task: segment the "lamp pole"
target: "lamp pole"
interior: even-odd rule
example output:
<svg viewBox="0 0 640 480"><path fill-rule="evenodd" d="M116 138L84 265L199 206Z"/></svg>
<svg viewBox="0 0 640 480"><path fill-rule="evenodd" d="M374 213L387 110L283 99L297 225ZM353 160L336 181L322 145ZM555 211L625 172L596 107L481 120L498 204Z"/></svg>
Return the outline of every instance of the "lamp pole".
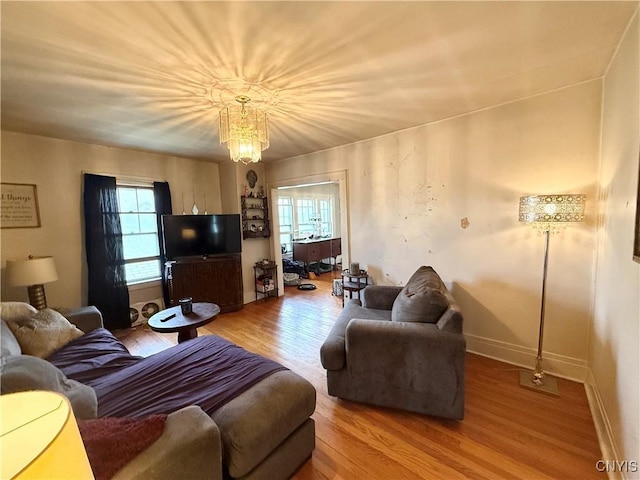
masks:
<svg viewBox="0 0 640 480"><path fill-rule="evenodd" d="M539 337L535 368L534 370L532 382L537 385L541 386L545 384L543 380L545 376L542 366L542 351L545 315L546 301L546 291L547 273L548 261L549 239L550 234L549 229L544 231L545 241L542 287L540 316L539 329Z"/></svg>
<svg viewBox="0 0 640 480"><path fill-rule="evenodd" d="M550 226L546 225L543 232L545 240L542 286L538 344L535 367L533 372L525 370L520 370L520 386L554 395L559 395L556 378L552 377L546 377L542 365L542 356L546 303L546 290L549 246Z"/></svg>

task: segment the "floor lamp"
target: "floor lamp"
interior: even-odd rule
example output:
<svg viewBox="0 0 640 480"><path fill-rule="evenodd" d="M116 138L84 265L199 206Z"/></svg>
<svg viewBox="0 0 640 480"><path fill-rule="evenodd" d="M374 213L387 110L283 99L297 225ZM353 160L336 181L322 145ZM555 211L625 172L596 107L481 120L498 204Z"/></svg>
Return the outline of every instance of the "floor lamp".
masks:
<svg viewBox="0 0 640 480"><path fill-rule="evenodd" d="M0 426L0 450L2 454L0 461L0 478L9 478L13 480L28 479L94 479L94 477L71 406L67 398L58 393L47 391L25 391L0 395L0 415L2 419Z"/></svg>
<svg viewBox="0 0 640 480"><path fill-rule="evenodd" d="M544 261L538 343L536 362L533 372L525 370L520 370L520 386L534 390L555 395L559 395L556 379L552 377L546 377L542 367L542 353L545 312L546 286L549 242L550 233L555 233L570 223L582 222L584 218L586 195L582 194L552 194L548 195L540 195L524 196L520 198L519 211L519 221L529 223L535 228L543 232L545 239Z"/></svg>

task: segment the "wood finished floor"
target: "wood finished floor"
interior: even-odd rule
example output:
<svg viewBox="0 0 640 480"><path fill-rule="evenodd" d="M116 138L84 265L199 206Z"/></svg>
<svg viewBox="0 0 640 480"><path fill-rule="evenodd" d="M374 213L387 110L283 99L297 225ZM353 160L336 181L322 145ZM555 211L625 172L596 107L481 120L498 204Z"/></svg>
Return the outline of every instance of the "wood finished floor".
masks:
<svg viewBox="0 0 640 480"><path fill-rule="evenodd" d="M199 335L216 334L284 365L310 381L317 389L317 405L313 417L316 423L316 447L311 458L293 477L300 480L317 479L567 479L606 478L606 474L597 472L594 465L601 455L584 388L581 384L559 379L560 397L553 397L520 388L518 370L510 365L472 354L467 354L465 419L461 422L447 421L419 415L344 401L328 396L324 371L319 360L319 349L342 307L340 299L331 295L331 272L309 281L319 287L315 291L300 291L293 287L286 287L284 297L251 303L238 312L221 315L213 322L197 330ZM140 327L116 333L133 354L147 356L172 346L177 342L176 334L161 334Z"/></svg>

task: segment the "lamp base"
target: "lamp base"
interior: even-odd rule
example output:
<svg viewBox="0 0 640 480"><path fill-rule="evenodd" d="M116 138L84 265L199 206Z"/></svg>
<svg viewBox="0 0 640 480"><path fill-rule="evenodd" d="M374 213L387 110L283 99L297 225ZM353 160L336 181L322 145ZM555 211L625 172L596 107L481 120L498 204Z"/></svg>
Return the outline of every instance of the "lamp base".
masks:
<svg viewBox="0 0 640 480"><path fill-rule="evenodd" d="M559 396L559 392L556 379L552 377L545 375L539 384L534 382L534 372L529 370L520 370L520 386L529 389L550 395Z"/></svg>
<svg viewBox="0 0 640 480"><path fill-rule="evenodd" d="M45 292L43 284L36 285L28 286L28 291L29 303L34 307L39 310L47 308L47 304Z"/></svg>

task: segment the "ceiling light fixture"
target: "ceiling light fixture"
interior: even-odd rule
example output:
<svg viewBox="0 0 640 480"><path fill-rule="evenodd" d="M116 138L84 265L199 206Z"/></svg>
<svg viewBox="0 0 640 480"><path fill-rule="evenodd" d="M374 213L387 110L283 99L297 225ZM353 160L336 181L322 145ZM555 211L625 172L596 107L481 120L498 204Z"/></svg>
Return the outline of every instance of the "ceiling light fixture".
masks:
<svg viewBox="0 0 640 480"><path fill-rule="evenodd" d="M230 152L230 158L235 162L242 162L244 165L261 161L261 152L269 147L269 139L268 124L266 112L260 109L246 106L251 101L247 95L239 95L234 98L240 105L226 106L220 110L220 144L226 144Z"/></svg>

